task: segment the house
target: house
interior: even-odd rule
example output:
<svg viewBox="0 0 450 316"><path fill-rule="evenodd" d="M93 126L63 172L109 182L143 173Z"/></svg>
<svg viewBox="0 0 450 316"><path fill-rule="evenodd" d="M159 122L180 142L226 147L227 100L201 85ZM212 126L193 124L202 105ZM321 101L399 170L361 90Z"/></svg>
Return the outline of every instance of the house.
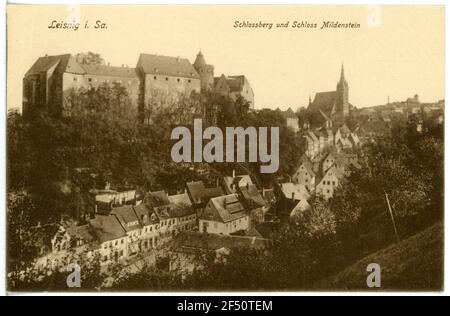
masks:
<svg viewBox="0 0 450 316"><path fill-rule="evenodd" d="M137 190L131 190L119 191L107 189L103 190L95 190L90 191L91 195L93 195L94 203L94 214L108 215L113 207L128 204L138 205L141 201L142 197Z"/></svg>
<svg viewBox="0 0 450 316"><path fill-rule="evenodd" d="M141 250L141 245L140 241L142 233L142 226L141 222L136 213L132 205L125 205L113 209L111 212L111 215L116 217L126 232L127 236L127 246L128 244L127 253L127 257L131 257L137 255Z"/></svg>
<svg viewBox="0 0 450 316"><path fill-rule="evenodd" d="M89 220L89 224L93 235L98 245L98 252L100 255L102 265L103 264L122 261L128 259L128 235L116 216L107 216L99 215L92 219Z"/></svg>
<svg viewBox="0 0 450 316"><path fill-rule="evenodd" d="M235 170L233 170L232 176L226 176L222 178L222 185L227 195L228 194L236 193L238 187L243 187L248 185L249 184L253 184L251 177L248 175L238 175L238 177L235 173Z"/></svg>
<svg viewBox="0 0 450 316"><path fill-rule="evenodd" d="M293 131L295 133L299 132L300 129L299 124L299 118L294 112L291 108L287 108L289 109L285 111L280 111L282 115L285 119L286 125L286 127Z"/></svg>
<svg viewBox="0 0 450 316"><path fill-rule="evenodd" d="M148 251L157 247L159 242L159 219L156 213L153 208L146 204L141 204L133 207L133 208L142 226L140 238L140 248L142 252Z"/></svg>
<svg viewBox="0 0 450 316"><path fill-rule="evenodd" d="M300 200L294 207L291 211L289 215L290 219L291 222L295 222L302 218L302 214L306 211L312 210L311 209L311 205L305 200Z"/></svg>
<svg viewBox="0 0 450 316"><path fill-rule="evenodd" d="M308 199L310 199L311 195L303 184L296 184L288 182L289 183L283 183L277 187L277 209L279 213L278 215L282 221L290 221L292 212L297 206L297 205L301 206L305 205L309 205ZM300 205L299 202L303 202Z"/></svg>
<svg viewBox="0 0 450 316"><path fill-rule="evenodd" d="M198 217L203 211L210 198L225 195L225 191L222 187L218 187L206 188L203 181L193 181L186 183L186 190L194 208L196 211Z"/></svg>
<svg viewBox="0 0 450 316"><path fill-rule="evenodd" d="M95 242L95 238L92 233L89 224L82 225L78 225L72 221L67 222L63 222L59 225L58 230L54 235L51 241L53 253L64 251L74 250L78 248L78 251L86 250L91 251L91 245Z"/></svg>
<svg viewBox="0 0 450 316"><path fill-rule="evenodd" d="M316 195L321 195L324 199L328 199L332 197L334 192L339 184L339 179L344 177L343 176L338 168L333 166L328 169L324 171L322 178L318 179L315 191Z"/></svg>
<svg viewBox="0 0 450 316"><path fill-rule="evenodd" d="M247 231L250 226L250 217L248 212L239 200L237 194L228 194L228 195L211 198L199 220L199 227L200 231L206 233L225 234L229 234L241 231Z"/></svg>
<svg viewBox="0 0 450 316"><path fill-rule="evenodd" d="M241 97L249 103L249 108L252 109L254 108L254 93L252 88L248 80L244 75L226 76L223 74L219 77L214 77L214 92L230 97L234 101Z"/></svg>
<svg viewBox="0 0 450 316"><path fill-rule="evenodd" d="M238 189L238 194L241 201L244 206L250 214L251 223L257 224L265 221L265 215L269 209L269 205L263 197L256 186L257 185L251 184L246 185L248 186L240 187Z"/></svg>
<svg viewBox="0 0 450 316"><path fill-rule="evenodd" d="M307 149L306 153L308 157L312 158L319 154L320 150L320 144L319 140L316 135L312 131L308 130L305 134L304 136L306 140L307 148Z"/></svg>
<svg viewBox="0 0 450 316"><path fill-rule="evenodd" d="M315 175L313 164L305 154L301 156L300 163L300 164L293 176L292 179L294 183L304 185L307 189L311 191L314 190L315 186L315 179L316 173Z"/></svg>
<svg viewBox="0 0 450 316"><path fill-rule="evenodd" d="M173 210L173 216L177 218L177 231L180 232L188 230L197 230L197 215L194 209L191 201L187 192L179 194L173 195L168 196L169 202L176 207Z"/></svg>

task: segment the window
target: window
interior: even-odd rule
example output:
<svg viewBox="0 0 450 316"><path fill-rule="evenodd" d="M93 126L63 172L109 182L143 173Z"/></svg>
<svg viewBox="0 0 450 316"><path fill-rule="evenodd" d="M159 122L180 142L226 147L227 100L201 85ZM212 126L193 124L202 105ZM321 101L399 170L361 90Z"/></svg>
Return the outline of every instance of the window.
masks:
<svg viewBox="0 0 450 316"><path fill-rule="evenodd" d="M75 77L74 76L73 81L77 81L77 79L79 78Z"/></svg>
<svg viewBox="0 0 450 316"><path fill-rule="evenodd" d="M118 245L118 241L115 241L114 245L117 246Z"/></svg>
<svg viewBox="0 0 450 316"><path fill-rule="evenodd" d="M191 80L189 78L188 82L191 83Z"/></svg>
<svg viewBox="0 0 450 316"><path fill-rule="evenodd" d="M157 76L154 76L154 80L157 80Z"/></svg>
<svg viewBox="0 0 450 316"><path fill-rule="evenodd" d="M121 244L125 243L124 242L124 239L121 239Z"/></svg>
<svg viewBox="0 0 450 316"><path fill-rule="evenodd" d="M180 78L177 78L177 82L180 82Z"/></svg>
<svg viewBox="0 0 450 316"><path fill-rule="evenodd" d="M330 185L330 181L327 181L327 184Z"/></svg>
<svg viewBox="0 0 450 316"><path fill-rule="evenodd" d="M88 82L92 82L92 78L88 78Z"/></svg>
<svg viewBox="0 0 450 316"><path fill-rule="evenodd" d="M165 80L168 81L169 79L170 78L166 77Z"/></svg>
<svg viewBox="0 0 450 316"><path fill-rule="evenodd" d="M327 189L327 193L330 193L330 191L331 190Z"/></svg>

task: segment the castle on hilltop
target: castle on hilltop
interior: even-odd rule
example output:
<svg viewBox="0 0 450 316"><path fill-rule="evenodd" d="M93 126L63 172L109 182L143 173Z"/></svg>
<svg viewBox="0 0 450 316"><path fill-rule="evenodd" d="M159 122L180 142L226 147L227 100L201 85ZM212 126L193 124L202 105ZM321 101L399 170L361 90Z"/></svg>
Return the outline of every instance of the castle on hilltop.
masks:
<svg viewBox="0 0 450 316"><path fill-rule="evenodd" d="M349 102L349 87L348 83L345 78L344 71L344 65L342 64L341 68L340 79L336 86L336 91L321 92L317 92L312 103L310 97L309 102L308 109L314 111L321 111L331 118L339 117L340 118L345 118L349 113L350 109L352 106Z"/></svg>
<svg viewBox="0 0 450 316"><path fill-rule="evenodd" d="M106 65L102 62L93 63L83 54L73 55L69 54L39 57L26 73L23 79L23 114L27 116L40 111L45 111L63 116L71 116L66 100L66 93L82 88L89 89L98 87L104 84L118 84L126 89L130 100L130 110L139 110L152 103L155 97L175 99L182 95L189 95L193 92L212 91L228 96L235 101L238 97L242 97L250 104L250 108L254 108L254 94L249 82L244 75L214 77L214 66L207 64L201 50L197 55L193 64L186 58L147 54L140 54L137 64L135 68L125 66L117 67Z"/></svg>

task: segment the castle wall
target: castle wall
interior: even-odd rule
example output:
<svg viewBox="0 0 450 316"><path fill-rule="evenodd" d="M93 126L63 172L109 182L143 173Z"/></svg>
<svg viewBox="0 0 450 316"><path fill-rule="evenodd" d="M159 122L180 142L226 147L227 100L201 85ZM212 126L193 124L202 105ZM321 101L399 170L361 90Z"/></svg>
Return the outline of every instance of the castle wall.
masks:
<svg viewBox="0 0 450 316"><path fill-rule="evenodd" d="M144 95L144 101L147 106L150 104L161 104L163 107L168 105L180 95L185 94L189 95L193 91L200 92L201 86L201 79L170 76L159 74L145 74L144 79L143 91Z"/></svg>

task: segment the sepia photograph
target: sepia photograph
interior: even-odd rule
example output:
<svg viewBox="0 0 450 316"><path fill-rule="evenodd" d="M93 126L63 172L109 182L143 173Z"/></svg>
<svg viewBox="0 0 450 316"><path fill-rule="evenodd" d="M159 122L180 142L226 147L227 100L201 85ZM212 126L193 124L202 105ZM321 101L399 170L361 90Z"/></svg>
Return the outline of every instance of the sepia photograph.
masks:
<svg viewBox="0 0 450 316"><path fill-rule="evenodd" d="M444 292L444 120L445 98L445 6L439 5L76 5L7 4L6 9L6 196L5 200L6 244L6 291L8 295L49 292L227 293L304 292ZM264 300L253 306L244 301L236 303L242 309L272 310L272 301ZM181 302L177 310L211 309L215 306L196 306L189 300Z"/></svg>

